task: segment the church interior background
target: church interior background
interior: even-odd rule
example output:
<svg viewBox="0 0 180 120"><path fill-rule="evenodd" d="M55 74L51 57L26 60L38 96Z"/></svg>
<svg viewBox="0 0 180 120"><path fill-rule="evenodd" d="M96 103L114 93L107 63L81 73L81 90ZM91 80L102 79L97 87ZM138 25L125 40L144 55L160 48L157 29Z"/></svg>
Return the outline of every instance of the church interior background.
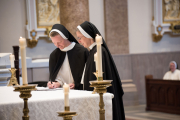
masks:
<svg viewBox="0 0 180 120"><path fill-rule="evenodd" d="M121 79L124 92L123 100L125 108L125 115L127 120L180 120L180 115L153 111L146 111L146 94L145 75L153 75L153 78L162 79L164 75L168 70L168 65L171 60L176 61L179 66L180 64L180 32L174 32L170 27L172 23L176 23L180 26L180 0L58 0L12 0L0 0L0 24L1 28L0 33L0 54L5 53L13 53L12 46L19 45L19 36L25 37L29 41L26 50L27 72L28 82L43 81L49 81L49 54L56 48L48 37L48 32L53 23L62 23L75 37L76 27L84 21L90 21L99 29L106 41L108 47L112 55L118 70ZM2 69L8 69L10 62L5 65L2 61L3 59L7 60L8 57L3 58L0 55L0 86L5 86L4 77L1 76L3 73Z"/></svg>

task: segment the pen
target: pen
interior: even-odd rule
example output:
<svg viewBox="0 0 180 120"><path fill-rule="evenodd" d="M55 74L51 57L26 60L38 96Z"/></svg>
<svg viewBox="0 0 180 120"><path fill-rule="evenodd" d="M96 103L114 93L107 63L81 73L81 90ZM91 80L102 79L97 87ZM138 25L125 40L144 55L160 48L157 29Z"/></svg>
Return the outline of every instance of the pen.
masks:
<svg viewBox="0 0 180 120"><path fill-rule="evenodd" d="M51 83L52 85L52 80L50 78Z"/></svg>

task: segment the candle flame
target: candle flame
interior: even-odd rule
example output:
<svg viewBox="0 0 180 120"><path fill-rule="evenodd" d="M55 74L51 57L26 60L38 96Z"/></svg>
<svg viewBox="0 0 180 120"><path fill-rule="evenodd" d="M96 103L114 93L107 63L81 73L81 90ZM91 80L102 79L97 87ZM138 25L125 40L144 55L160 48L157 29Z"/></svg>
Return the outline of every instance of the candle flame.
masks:
<svg viewBox="0 0 180 120"><path fill-rule="evenodd" d="M96 36L99 36L97 33Z"/></svg>
<svg viewBox="0 0 180 120"><path fill-rule="evenodd" d="M20 38L22 38L21 35Z"/></svg>

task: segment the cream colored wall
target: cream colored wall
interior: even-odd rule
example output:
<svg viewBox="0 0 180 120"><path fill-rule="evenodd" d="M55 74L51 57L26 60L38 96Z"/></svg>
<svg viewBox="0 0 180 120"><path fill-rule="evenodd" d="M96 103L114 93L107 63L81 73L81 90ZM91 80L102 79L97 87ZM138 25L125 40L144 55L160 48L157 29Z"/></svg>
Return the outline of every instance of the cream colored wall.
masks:
<svg viewBox="0 0 180 120"><path fill-rule="evenodd" d="M12 53L13 51L12 46L17 45L19 45L19 38L20 36L25 37L25 24L26 20L25 5L25 0L0 0L0 41L0 53ZM32 48L26 48L26 55L27 57L36 58L49 58L50 53L56 48L53 43L49 43L45 40L43 39L39 39L39 41L36 47Z"/></svg>
<svg viewBox="0 0 180 120"><path fill-rule="evenodd" d="M129 43L130 53L148 53L165 52L176 51L180 51L180 35L178 36L173 36L168 33L164 34L163 37L160 42L156 43L152 41L151 25L152 19L152 0L128 0L128 14L129 32Z"/></svg>
<svg viewBox="0 0 180 120"><path fill-rule="evenodd" d="M97 28L103 37L105 37L105 33L104 22L104 0L89 0L89 16L90 22L92 22Z"/></svg>
<svg viewBox="0 0 180 120"><path fill-rule="evenodd" d="M0 53L8 53L13 51L12 46L15 45L19 45L19 43L18 41L20 36L25 36L25 5L24 0L0 0Z"/></svg>
<svg viewBox="0 0 180 120"><path fill-rule="evenodd" d="M176 37L177 36L172 36L168 34L165 34L160 42L156 43L152 42L151 26L152 12L152 1L150 0L128 0L128 13L129 35L129 43L130 53L144 53L161 52L176 51L180 51L180 36ZM13 45L17 45L19 44L18 40L20 36L25 36L25 1L23 0L0 0L0 53L11 52L12 52L12 47ZM95 24L103 36L105 36L104 29L104 5L103 0L89 0L89 5L90 21ZM33 48L34 49L28 48L27 49L27 56L30 57L41 58L48 57L51 51L55 48L53 44L49 43L48 43L44 40L39 40L37 47Z"/></svg>
<svg viewBox="0 0 180 120"><path fill-rule="evenodd" d="M17 45L19 44L18 40L20 36L25 37L25 24L26 18L25 20L26 15L25 10L25 0L0 0L0 24L1 28L0 33L0 53L7 52L13 52L12 47L13 45ZM89 9L90 21L94 24L95 24L97 28L98 28L102 35L102 36L106 36L104 34L104 11L103 0L89 0ZM49 55L55 48L54 44L48 43L44 40L39 40L39 41L36 47L32 49L30 48L28 48L26 49L27 53L27 57L38 58L45 58L49 57Z"/></svg>

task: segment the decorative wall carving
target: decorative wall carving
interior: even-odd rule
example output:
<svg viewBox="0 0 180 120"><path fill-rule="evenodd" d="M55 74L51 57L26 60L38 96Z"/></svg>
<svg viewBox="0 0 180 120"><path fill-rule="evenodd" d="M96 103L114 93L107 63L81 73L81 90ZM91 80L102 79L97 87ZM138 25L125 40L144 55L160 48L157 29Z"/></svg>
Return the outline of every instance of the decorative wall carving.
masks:
<svg viewBox="0 0 180 120"><path fill-rule="evenodd" d="M179 21L180 19L180 0L163 0L163 17L164 23L170 23L174 21Z"/></svg>
<svg viewBox="0 0 180 120"><path fill-rule="evenodd" d="M161 34L163 27L159 25L159 26L156 27L156 29L158 33L158 36L157 34L153 34L153 41L155 42L159 42L162 38L162 34Z"/></svg>
<svg viewBox="0 0 180 120"><path fill-rule="evenodd" d="M60 7L59 0L26 0L26 15L27 13L26 20L26 37L28 45L28 47L30 47L32 48L36 46L39 38L42 37L49 37L49 31L51 28L53 24L60 23Z"/></svg>
<svg viewBox="0 0 180 120"><path fill-rule="evenodd" d="M37 35L37 31L34 30L34 28L31 32L30 30L30 34L32 38L33 39L27 39L27 47L33 48L34 47L37 45L38 40L35 39Z"/></svg>
<svg viewBox="0 0 180 120"><path fill-rule="evenodd" d="M171 29L173 33L180 33L180 21L175 22L171 23L170 29Z"/></svg>
<svg viewBox="0 0 180 120"><path fill-rule="evenodd" d="M179 33L180 29L176 30L174 30L174 24L172 23L177 23L177 21L180 21L180 0L153 0L153 12L152 27L153 41L156 42L160 41L162 38L164 33L167 32ZM158 26L162 26L161 31L158 31ZM173 28L172 26L173 24Z"/></svg>
<svg viewBox="0 0 180 120"><path fill-rule="evenodd" d="M56 23L60 23L60 14L59 1L57 0L36 0L36 8L37 22L38 28L45 28L50 27L54 24Z"/></svg>

